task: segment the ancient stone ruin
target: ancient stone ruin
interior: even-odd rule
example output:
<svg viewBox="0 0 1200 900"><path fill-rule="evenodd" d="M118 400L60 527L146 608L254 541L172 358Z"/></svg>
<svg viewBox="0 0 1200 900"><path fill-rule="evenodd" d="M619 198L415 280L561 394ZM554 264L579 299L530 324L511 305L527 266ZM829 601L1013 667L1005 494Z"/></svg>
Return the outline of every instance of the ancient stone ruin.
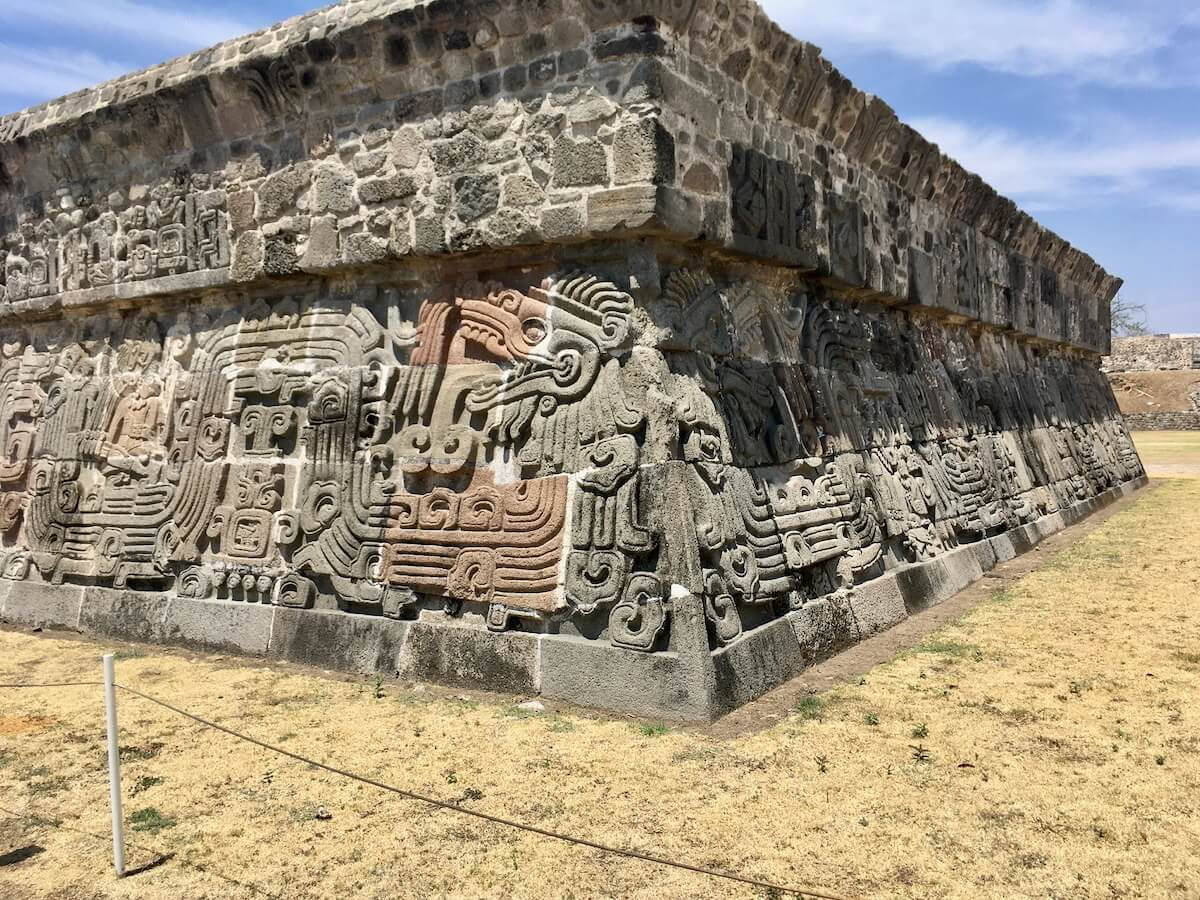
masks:
<svg viewBox="0 0 1200 900"><path fill-rule="evenodd" d="M1097 363L1108 348L1108 303L1120 282L957 165L745 0L360 0L306 15L262 32L0 120L2 303L1 615L9 622L66 625L92 634L198 645L556 698L643 714L707 720L764 692L813 662L956 592L994 565L1143 483L1143 470Z"/></svg>
<svg viewBox="0 0 1200 900"><path fill-rule="evenodd" d="M1113 338L1110 354L1103 359L1102 369L1108 376L1129 429L1137 431L1200 431L1200 334L1160 334Z"/></svg>
<svg viewBox="0 0 1200 900"><path fill-rule="evenodd" d="M1157 334L1113 338L1109 354L1103 360L1102 369L1107 372L1139 372L1200 370L1200 334Z"/></svg>

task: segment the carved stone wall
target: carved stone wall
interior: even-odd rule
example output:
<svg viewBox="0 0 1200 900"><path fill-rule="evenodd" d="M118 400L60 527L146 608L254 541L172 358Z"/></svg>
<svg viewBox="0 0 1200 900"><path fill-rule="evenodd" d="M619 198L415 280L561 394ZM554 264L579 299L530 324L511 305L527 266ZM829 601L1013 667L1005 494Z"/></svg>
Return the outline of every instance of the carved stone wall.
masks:
<svg viewBox="0 0 1200 900"><path fill-rule="evenodd" d="M346 4L272 31L267 56L223 52L117 85L107 105L93 91L0 122L0 212L6 253L0 309L0 617L159 640L176 640L552 696L638 712L707 719L768 689L815 659L892 624L1143 481L1142 468L1098 364L1113 278L981 187L909 180L879 149L901 127L881 112L825 120L828 66L775 35L796 64L791 87L809 99L782 116L750 100L769 41L700 29L702 3ZM907 136L910 158L942 171L942 158ZM700 52L714 41L729 55L718 68ZM759 21L755 6L738 3L736 21Z"/></svg>

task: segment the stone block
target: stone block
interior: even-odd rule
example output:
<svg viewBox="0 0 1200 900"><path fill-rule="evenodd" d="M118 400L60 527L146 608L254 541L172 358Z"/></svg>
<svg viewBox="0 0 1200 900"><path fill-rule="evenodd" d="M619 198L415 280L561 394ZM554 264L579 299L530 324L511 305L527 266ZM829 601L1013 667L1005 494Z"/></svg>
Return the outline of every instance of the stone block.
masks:
<svg viewBox="0 0 1200 900"><path fill-rule="evenodd" d="M496 175L471 175L459 178L455 183L456 214L462 222L472 222L497 210L500 202L500 184Z"/></svg>
<svg viewBox="0 0 1200 900"><path fill-rule="evenodd" d="M1007 562L1017 557L1020 553L1014 540L1011 534L1006 533L990 539L992 553L995 557L997 564Z"/></svg>
<svg viewBox="0 0 1200 900"><path fill-rule="evenodd" d="M267 652L270 657L336 671L394 676L400 671L400 657L410 623L380 617L349 615L333 612L278 608L276 612Z"/></svg>
<svg viewBox="0 0 1200 900"><path fill-rule="evenodd" d="M414 176L402 173L389 176L369 179L358 184L358 195L363 204L376 204L412 196L417 192L418 186Z"/></svg>
<svg viewBox="0 0 1200 900"><path fill-rule="evenodd" d="M385 239L369 233L346 234L341 242L341 254L343 262L349 265L367 265L381 262L387 259L389 255L388 243Z"/></svg>
<svg viewBox="0 0 1200 900"><path fill-rule="evenodd" d="M270 276L281 276L294 274L300 271L300 261L296 246L295 235L285 234L266 239L263 252L263 274Z"/></svg>
<svg viewBox="0 0 1200 900"><path fill-rule="evenodd" d="M983 576L984 572L972 545L956 549L938 558L899 570L895 576L907 609L911 614L941 603Z"/></svg>
<svg viewBox="0 0 1200 900"><path fill-rule="evenodd" d="M313 175L311 203L313 213L331 212L336 213L346 213L356 208L357 204L355 193L356 178L353 172L338 163L324 163L316 167Z"/></svg>
<svg viewBox="0 0 1200 900"><path fill-rule="evenodd" d="M295 208L301 193L307 190L310 184L310 174L309 167L305 165L287 167L267 177L257 190L257 217L259 221L266 222L275 221ZM244 223L240 231L247 230L250 226L250 210L246 209L245 204L236 201L230 205L237 211L237 219Z"/></svg>
<svg viewBox="0 0 1200 900"><path fill-rule="evenodd" d="M659 191L651 186L635 186L595 192L589 195L587 209L587 230L597 235L618 229L635 229L652 225L658 221L658 209Z"/></svg>
<svg viewBox="0 0 1200 900"><path fill-rule="evenodd" d="M818 218L816 181L787 161L770 157L752 148L735 143L729 168L731 229L733 246L741 252L815 269L819 264L821 240L817 231Z"/></svg>
<svg viewBox="0 0 1200 900"><path fill-rule="evenodd" d="M149 594L92 587L84 589L79 622L79 629L87 634L119 640L151 643L165 641L164 627L171 598L166 594Z"/></svg>
<svg viewBox="0 0 1200 900"><path fill-rule="evenodd" d="M224 652L237 652L257 656L265 655L269 646L272 624L276 608L272 606L245 603L173 598L163 617L161 640L165 643L193 646Z"/></svg>
<svg viewBox="0 0 1200 900"><path fill-rule="evenodd" d="M708 721L711 717L710 685L696 680L674 654L644 654L603 645L586 639L552 635L542 638L540 694L547 698L588 707L608 709L631 715L675 721Z"/></svg>
<svg viewBox="0 0 1200 900"><path fill-rule="evenodd" d="M298 265L305 272L314 272L333 267L339 261L339 235L336 218L329 216L313 218L304 255Z"/></svg>
<svg viewBox="0 0 1200 900"><path fill-rule="evenodd" d="M247 232L239 236L233 250L232 275L233 280L239 282L253 281L261 276L264 272L265 239L261 232Z"/></svg>
<svg viewBox="0 0 1200 900"><path fill-rule="evenodd" d="M807 603L799 609L788 614L787 620L795 633L804 666L811 666L831 656L862 639L862 634L850 602L844 597L832 596Z"/></svg>
<svg viewBox="0 0 1200 900"><path fill-rule="evenodd" d="M539 688L538 660L539 656L539 638L534 635L519 633L496 634L483 628L452 625L436 625L419 621L411 623L399 659L399 673L401 677L423 679L443 684L465 687L487 686L491 690L521 694L536 693Z"/></svg>
<svg viewBox="0 0 1200 900"><path fill-rule="evenodd" d="M849 598L849 606L858 627L859 635L863 638L869 637L888 629L907 618L908 614L902 592L894 576L887 575L855 587Z"/></svg>
<svg viewBox="0 0 1200 900"><path fill-rule="evenodd" d="M575 139L568 137L561 137L555 142L553 156L553 179L556 187L583 187L605 185L609 183L608 158L605 148L599 141L592 139Z"/></svg>
<svg viewBox="0 0 1200 900"><path fill-rule="evenodd" d="M815 645L801 646L797 629L787 619L779 619L750 632L734 644L720 649L713 654L715 714L733 709L767 692L804 668Z"/></svg>
<svg viewBox="0 0 1200 900"><path fill-rule="evenodd" d="M415 219L415 240L413 246L415 252L424 255L431 255L444 252L446 245L444 221L440 218L422 216Z"/></svg>
<svg viewBox="0 0 1200 900"><path fill-rule="evenodd" d="M231 228L236 232L241 232L252 230L256 227L255 210L256 196L253 190L241 190L229 194L228 201Z"/></svg>
<svg viewBox="0 0 1200 900"><path fill-rule="evenodd" d="M638 183L667 184L673 182L675 174L675 145L674 138L657 119L646 119L617 129L613 148L614 184L623 185Z"/></svg>
<svg viewBox="0 0 1200 900"><path fill-rule="evenodd" d="M38 628L59 628L79 630L80 610L83 598L83 589L77 586L23 583L15 582L9 589L3 605L3 618L9 623Z"/></svg>
<svg viewBox="0 0 1200 900"><path fill-rule="evenodd" d="M545 201L545 192L533 179L526 175L511 175L505 179L503 189L503 205L520 207L533 206L539 206Z"/></svg>
<svg viewBox="0 0 1200 900"><path fill-rule="evenodd" d="M982 573L990 572L997 565L997 559L995 550L990 540L968 545Z"/></svg>
<svg viewBox="0 0 1200 900"><path fill-rule="evenodd" d="M829 273L835 278L853 287L865 286L867 267L866 259L867 251L864 235L864 216L861 206L852 200L827 193L825 198L829 229Z"/></svg>

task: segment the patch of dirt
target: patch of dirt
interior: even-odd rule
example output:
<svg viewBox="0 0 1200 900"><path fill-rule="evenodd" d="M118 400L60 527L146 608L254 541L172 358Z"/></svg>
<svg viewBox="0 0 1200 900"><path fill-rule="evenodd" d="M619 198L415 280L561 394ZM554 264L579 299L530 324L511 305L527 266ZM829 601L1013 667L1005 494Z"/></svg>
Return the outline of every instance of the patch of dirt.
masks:
<svg viewBox="0 0 1200 900"><path fill-rule="evenodd" d="M35 716L24 717L18 716L0 716L0 735L7 736L35 733L44 731L54 724L55 720L50 718Z"/></svg>
<svg viewBox="0 0 1200 900"><path fill-rule="evenodd" d="M1109 378L1121 411L1125 415L1168 412L1191 412L1200 406L1194 398L1200 395L1200 370L1110 373Z"/></svg>

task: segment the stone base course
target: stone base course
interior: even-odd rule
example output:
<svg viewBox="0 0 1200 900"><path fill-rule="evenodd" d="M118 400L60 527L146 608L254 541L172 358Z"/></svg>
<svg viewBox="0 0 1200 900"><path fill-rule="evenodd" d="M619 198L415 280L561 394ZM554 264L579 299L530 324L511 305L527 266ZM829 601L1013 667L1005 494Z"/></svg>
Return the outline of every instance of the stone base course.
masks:
<svg viewBox="0 0 1200 900"><path fill-rule="evenodd" d="M669 721L708 722L756 698L852 644L887 630L911 615L950 599L996 566L1030 550L1050 536L1149 484L1143 477L1060 512L925 563L913 564L846 594L819 600L748 633L737 644L709 654L701 601L682 590L674 595L677 642L667 653L647 655L567 635L504 634L500 640L483 625L446 621L397 622L377 617L285 609L267 605L201 601L109 589L0 582L0 621L15 626L70 629L97 638L179 646L268 658L354 674L420 679L457 687L489 689Z"/></svg>

